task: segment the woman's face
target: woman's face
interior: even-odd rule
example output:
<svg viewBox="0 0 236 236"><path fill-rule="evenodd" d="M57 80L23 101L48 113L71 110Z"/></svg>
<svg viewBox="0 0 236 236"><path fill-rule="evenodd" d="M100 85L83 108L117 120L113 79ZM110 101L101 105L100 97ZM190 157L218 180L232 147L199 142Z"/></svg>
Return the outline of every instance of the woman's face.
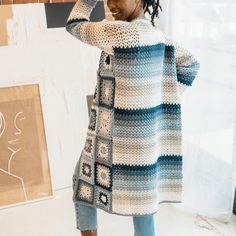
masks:
<svg viewBox="0 0 236 236"><path fill-rule="evenodd" d="M107 5L112 14L112 15L115 20L119 20L130 21L139 16L144 14L143 8L142 5L142 0L107 0Z"/></svg>

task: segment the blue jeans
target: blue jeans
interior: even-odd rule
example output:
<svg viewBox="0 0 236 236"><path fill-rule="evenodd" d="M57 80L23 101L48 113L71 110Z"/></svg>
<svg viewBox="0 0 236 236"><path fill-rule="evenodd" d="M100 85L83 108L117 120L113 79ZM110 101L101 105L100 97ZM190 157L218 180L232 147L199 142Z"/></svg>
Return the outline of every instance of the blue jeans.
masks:
<svg viewBox="0 0 236 236"><path fill-rule="evenodd" d="M76 221L77 229L81 230L96 230L97 228L97 208L92 207L83 205L77 202L74 203L76 215ZM134 236L155 236L155 225L154 214L148 214L150 215L140 216L132 216L133 220L134 230Z"/></svg>

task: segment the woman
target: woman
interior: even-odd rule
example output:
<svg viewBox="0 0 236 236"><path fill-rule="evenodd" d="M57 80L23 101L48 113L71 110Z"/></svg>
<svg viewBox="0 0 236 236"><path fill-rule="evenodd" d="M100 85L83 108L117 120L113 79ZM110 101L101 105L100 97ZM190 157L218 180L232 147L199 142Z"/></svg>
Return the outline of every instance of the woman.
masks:
<svg viewBox="0 0 236 236"><path fill-rule="evenodd" d="M159 209L159 204L169 202L182 203L182 149L180 96L187 88L191 86L199 68L199 62L190 52L166 37L154 23L154 17L158 15L159 1L153 0L108 0L107 4L114 17L115 21L90 22L89 17L98 0L78 0L73 7L66 24L66 30L76 38L87 44L98 47L102 50L97 75L97 82L91 108L86 140L73 174L73 200L75 205L77 228L81 230L82 235L97 235L97 207L112 214L129 216L133 217L135 236L155 236L154 215ZM151 22L144 17L146 10L151 16Z"/></svg>

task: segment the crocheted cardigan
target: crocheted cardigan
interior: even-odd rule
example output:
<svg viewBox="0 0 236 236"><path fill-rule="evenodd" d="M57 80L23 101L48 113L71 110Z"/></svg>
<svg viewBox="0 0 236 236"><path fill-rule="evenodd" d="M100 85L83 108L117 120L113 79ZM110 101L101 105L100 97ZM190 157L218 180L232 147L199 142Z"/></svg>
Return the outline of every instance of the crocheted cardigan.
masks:
<svg viewBox="0 0 236 236"><path fill-rule="evenodd" d="M86 140L82 149L72 177L73 189L73 202L99 208L113 214L130 216L152 214L158 211L159 205L166 202L177 203L182 202L183 179L182 166L183 162L182 143L181 95L187 88L191 86L197 74L200 63L192 53L167 37L158 27L154 27L149 19L137 18L130 22L118 20L114 21L103 20L99 22L89 22L90 15L98 0L78 0L71 11L65 27L70 34L84 43L97 47L102 50L97 74L97 79L92 102L86 136Z"/></svg>

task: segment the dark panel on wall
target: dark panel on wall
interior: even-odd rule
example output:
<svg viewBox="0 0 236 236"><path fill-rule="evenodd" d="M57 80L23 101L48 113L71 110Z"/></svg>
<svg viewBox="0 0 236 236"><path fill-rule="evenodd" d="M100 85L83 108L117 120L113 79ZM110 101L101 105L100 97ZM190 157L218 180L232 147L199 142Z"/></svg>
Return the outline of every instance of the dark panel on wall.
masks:
<svg viewBox="0 0 236 236"><path fill-rule="evenodd" d="M47 26L49 28L61 27L65 27L66 21L72 9L75 4L75 2L68 2L64 3L45 3L45 10L46 14ZM96 21L100 21L104 19L105 18L105 14L104 5L103 1L98 1L95 8L93 10L91 14L90 20L95 22Z"/></svg>

